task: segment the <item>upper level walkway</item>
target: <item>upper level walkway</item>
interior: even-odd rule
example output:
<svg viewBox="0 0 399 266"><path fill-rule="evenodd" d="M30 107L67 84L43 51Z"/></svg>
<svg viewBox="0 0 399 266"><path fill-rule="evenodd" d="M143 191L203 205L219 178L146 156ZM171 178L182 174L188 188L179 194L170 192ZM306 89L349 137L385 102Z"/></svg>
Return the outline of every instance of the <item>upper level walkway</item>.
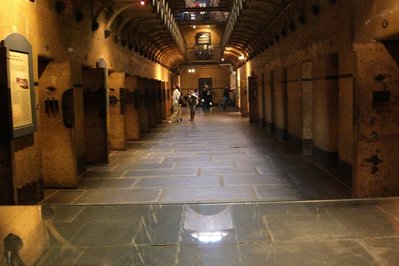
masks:
<svg viewBox="0 0 399 266"><path fill-rule="evenodd" d="M41 203L52 204L88 204L185 203L276 201L286 201L351 198L351 190L328 173L312 163L310 159L298 153L290 143L276 140L259 127L249 124L247 119L242 118L238 112L222 112L216 109L206 113L198 112L194 121L190 122L187 114L183 114L183 122L170 124L164 123L153 129L150 134L144 135L141 141L131 142L127 151L113 151L110 155L110 164L91 167L82 175L78 189L60 190L47 190L45 200Z"/></svg>

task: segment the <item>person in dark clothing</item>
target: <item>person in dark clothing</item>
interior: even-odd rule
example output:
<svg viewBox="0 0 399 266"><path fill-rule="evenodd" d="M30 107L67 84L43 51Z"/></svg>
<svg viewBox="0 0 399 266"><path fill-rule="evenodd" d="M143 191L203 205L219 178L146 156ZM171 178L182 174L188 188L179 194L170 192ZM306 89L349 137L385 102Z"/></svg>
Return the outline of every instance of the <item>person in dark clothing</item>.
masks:
<svg viewBox="0 0 399 266"><path fill-rule="evenodd" d="M230 98L230 92L235 91L231 89L230 89L229 85L226 85L224 90L223 93L223 110L226 110L227 106L228 105L229 105L231 101Z"/></svg>
<svg viewBox="0 0 399 266"><path fill-rule="evenodd" d="M202 102L203 110L205 111L209 111L211 107L212 95L211 87L210 89L207 84L205 84L203 89L202 96Z"/></svg>
<svg viewBox="0 0 399 266"><path fill-rule="evenodd" d="M194 92L189 93L187 103L188 101L188 105L190 112L190 121L193 121L195 116L196 108L198 104L198 93L196 88L194 91Z"/></svg>

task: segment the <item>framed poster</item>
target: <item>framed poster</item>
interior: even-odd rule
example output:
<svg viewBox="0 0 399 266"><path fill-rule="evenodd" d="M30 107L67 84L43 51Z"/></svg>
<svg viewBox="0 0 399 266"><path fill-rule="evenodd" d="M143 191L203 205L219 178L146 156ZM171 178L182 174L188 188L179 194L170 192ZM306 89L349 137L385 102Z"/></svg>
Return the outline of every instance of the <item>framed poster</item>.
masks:
<svg viewBox="0 0 399 266"><path fill-rule="evenodd" d="M209 32L200 32L195 35L195 41L196 45L210 45L211 43L211 33Z"/></svg>
<svg viewBox="0 0 399 266"><path fill-rule="evenodd" d="M13 33L1 42L0 54L0 58L2 66L0 69L0 95L2 103L6 103L0 110L0 115L5 120L1 135L2 137L15 138L34 133L36 130L36 119L35 100L33 74L32 55L32 49L30 44L21 34Z"/></svg>
<svg viewBox="0 0 399 266"><path fill-rule="evenodd" d="M12 123L14 129L31 125L33 123L32 112L32 102L30 88L29 65L28 58L28 54L20 52L9 50L9 82L11 93L12 119Z"/></svg>

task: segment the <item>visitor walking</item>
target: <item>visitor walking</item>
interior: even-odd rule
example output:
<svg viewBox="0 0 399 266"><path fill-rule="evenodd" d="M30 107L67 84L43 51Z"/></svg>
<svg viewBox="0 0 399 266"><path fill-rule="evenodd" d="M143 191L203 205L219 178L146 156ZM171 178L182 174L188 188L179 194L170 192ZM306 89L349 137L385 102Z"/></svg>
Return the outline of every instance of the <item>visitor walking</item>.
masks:
<svg viewBox="0 0 399 266"><path fill-rule="evenodd" d="M223 110L227 111L226 110L227 106L230 105L231 102L230 97L230 92L235 91L231 89L230 89L229 85L226 85L224 90L223 93Z"/></svg>
<svg viewBox="0 0 399 266"><path fill-rule="evenodd" d="M196 88L193 92L189 93L187 102L188 104L189 109L190 113L190 121L193 121L195 116L196 108L198 104L198 92Z"/></svg>
<svg viewBox="0 0 399 266"><path fill-rule="evenodd" d="M178 85L175 85L175 90L174 88L172 99L173 109L173 113L170 118L168 122L170 123L175 122L181 122L182 120L181 99L181 94L180 89Z"/></svg>

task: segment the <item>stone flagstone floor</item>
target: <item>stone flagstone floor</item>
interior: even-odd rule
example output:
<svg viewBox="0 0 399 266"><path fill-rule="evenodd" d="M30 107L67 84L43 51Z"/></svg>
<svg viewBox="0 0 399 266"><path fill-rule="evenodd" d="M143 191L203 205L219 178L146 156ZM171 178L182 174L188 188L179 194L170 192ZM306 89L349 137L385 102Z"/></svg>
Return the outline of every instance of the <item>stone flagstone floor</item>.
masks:
<svg viewBox="0 0 399 266"><path fill-rule="evenodd" d="M47 189L44 204L121 204L162 203L190 203L280 201L339 199L351 197L350 189L328 173L312 163L310 159L296 152L290 143L276 140L260 128L251 124L237 112L225 112L214 111L207 113L198 113L194 122L188 121L188 115L184 115L182 123L163 123L152 129L151 133L144 135L140 141L130 142L126 151L112 151L109 164L92 166L82 175L77 189Z"/></svg>

